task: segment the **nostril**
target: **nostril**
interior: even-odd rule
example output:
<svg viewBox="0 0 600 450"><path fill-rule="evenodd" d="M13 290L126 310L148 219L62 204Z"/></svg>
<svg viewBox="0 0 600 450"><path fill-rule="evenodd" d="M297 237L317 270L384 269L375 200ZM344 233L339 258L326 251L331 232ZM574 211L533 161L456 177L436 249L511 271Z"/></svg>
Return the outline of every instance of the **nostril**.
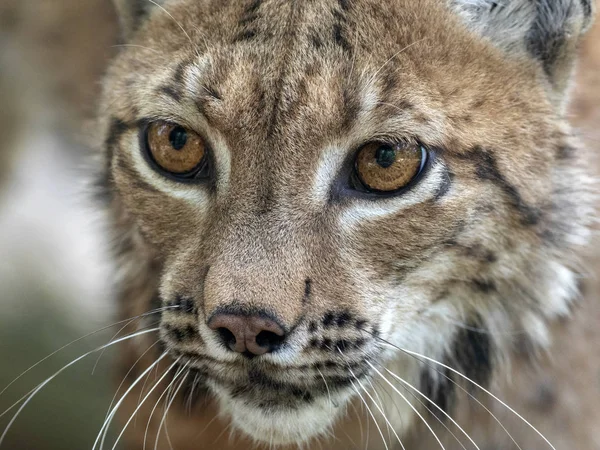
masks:
<svg viewBox="0 0 600 450"><path fill-rule="evenodd" d="M271 331L264 330L257 334L255 339L258 346L265 348L267 348L272 351L276 349L282 345L284 341L285 336L281 336Z"/></svg>
<svg viewBox="0 0 600 450"><path fill-rule="evenodd" d="M236 343L236 338L234 334L228 329L223 327L219 328L218 327L215 331L220 337L223 343L230 349L234 347Z"/></svg>

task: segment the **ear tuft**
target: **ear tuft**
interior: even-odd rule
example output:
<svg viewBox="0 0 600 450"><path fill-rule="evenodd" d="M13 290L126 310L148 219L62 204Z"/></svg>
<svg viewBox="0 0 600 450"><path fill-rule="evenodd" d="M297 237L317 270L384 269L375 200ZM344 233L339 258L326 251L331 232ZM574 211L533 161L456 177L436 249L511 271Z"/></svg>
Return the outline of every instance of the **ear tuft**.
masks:
<svg viewBox="0 0 600 450"><path fill-rule="evenodd" d="M471 30L488 39L495 45L515 57L525 56L537 60L540 64L552 85L555 95L562 97L570 79L578 42L592 24L596 0L449 0L451 6L459 15Z"/></svg>

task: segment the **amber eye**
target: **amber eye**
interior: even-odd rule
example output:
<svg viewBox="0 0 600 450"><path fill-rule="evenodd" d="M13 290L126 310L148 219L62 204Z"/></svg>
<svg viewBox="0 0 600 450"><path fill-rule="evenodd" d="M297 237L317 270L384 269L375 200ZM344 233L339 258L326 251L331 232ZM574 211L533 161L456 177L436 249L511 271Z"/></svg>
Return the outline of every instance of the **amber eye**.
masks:
<svg viewBox="0 0 600 450"><path fill-rule="evenodd" d="M165 122L156 122L149 125L146 136L149 155L158 166L168 173L180 176L194 174L201 168L206 159L206 150L204 141L199 135L192 131L181 126Z"/></svg>
<svg viewBox="0 0 600 450"><path fill-rule="evenodd" d="M427 152L421 145L407 144L397 144L391 145L379 143L371 143L364 146L359 152L355 161L355 174L367 191L389 193L399 190L415 180L422 171L427 159Z"/></svg>

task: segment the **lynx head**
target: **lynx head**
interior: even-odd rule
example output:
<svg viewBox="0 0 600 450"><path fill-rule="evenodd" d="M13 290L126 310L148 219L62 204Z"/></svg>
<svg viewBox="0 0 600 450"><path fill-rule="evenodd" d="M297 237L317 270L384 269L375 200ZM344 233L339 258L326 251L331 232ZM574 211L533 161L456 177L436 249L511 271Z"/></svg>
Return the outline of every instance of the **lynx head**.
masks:
<svg viewBox="0 0 600 450"><path fill-rule="evenodd" d="M148 276L135 267L127 268L166 308L161 317L161 338L168 353L198 371L235 428L260 441L295 444L326 432L370 378L384 376L388 368L424 390L440 382L430 365L422 365L415 354L443 361L479 383L486 383L515 344L545 345L549 338L545 322L567 313L578 289L572 265L574 248L585 242L590 199L583 154L563 115L577 44L592 18L591 0L249 0L245 1L175 0L155 3L148 0L117 0L127 42L106 76L102 114L106 153L106 186L119 230L131 238L121 251L156 269Z"/></svg>

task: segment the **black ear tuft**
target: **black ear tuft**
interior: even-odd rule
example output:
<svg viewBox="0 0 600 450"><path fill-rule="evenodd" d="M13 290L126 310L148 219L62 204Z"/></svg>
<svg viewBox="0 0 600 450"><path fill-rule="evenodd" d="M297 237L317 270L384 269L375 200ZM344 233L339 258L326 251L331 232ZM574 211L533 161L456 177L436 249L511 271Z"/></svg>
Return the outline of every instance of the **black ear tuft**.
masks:
<svg viewBox="0 0 600 450"><path fill-rule="evenodd" d="M479 34L514 57L528 57L538 61L552 85L554 98L561 102L570 79L578 42L583 35L590 27L594 16L595 0L449 0L451 7L459 14L470 29Z"/></svg>
<svg viewBox="0 0 600 450"><path fill-rule="evenodd" d="M116 9L119 16L123 34L126 39L130 37L138 28L150 11L162 4L166 0L113 0Z"/></svg>

